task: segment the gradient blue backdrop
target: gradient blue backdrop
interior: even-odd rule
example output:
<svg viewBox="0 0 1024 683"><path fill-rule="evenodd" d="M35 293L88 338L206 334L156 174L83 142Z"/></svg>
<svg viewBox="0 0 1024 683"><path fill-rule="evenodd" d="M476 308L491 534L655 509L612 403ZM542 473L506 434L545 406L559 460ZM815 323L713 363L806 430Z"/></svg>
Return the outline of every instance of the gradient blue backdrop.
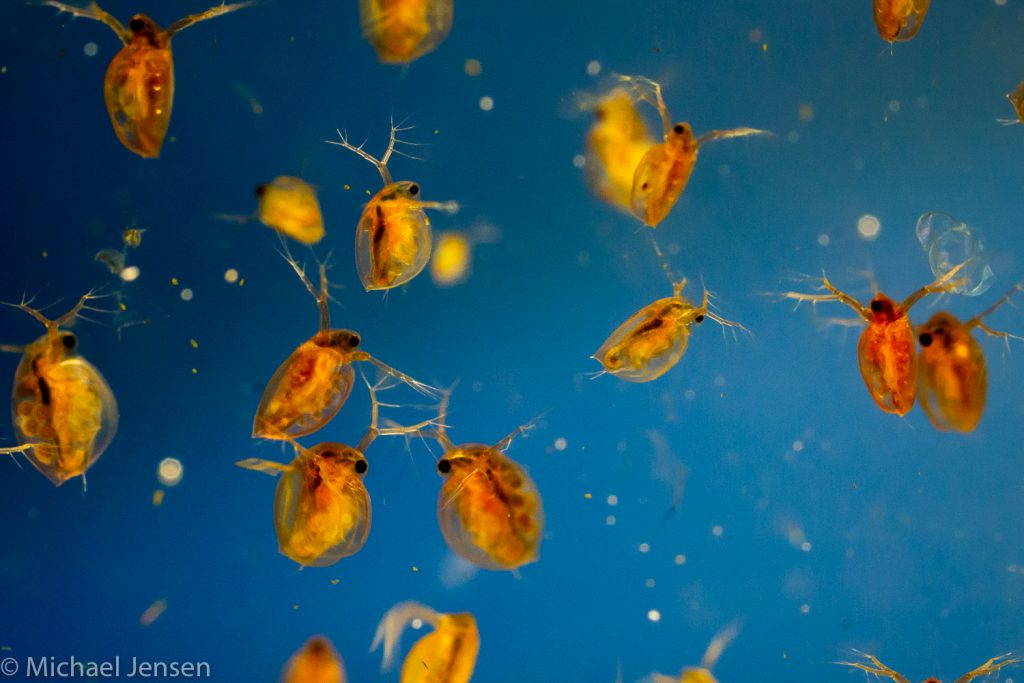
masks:
<svg viewBox="0 0 1024 683"><path fill-rule="evenodd" d="M454 27L441 48L405 69L380 65L360 36L356 0L269 2L190 28L176 38L177 95L168 141L159 160L140 160L117 143L102 102L103 71L119 44L101 24L9 0L0 6L0 129L3 247L0 300L69 301L109 277L91 258L133 224L148 229L132 257L142 277L120 288L127 306L151 324L116 330L117 320L76 326L81 350L106 376L122 408L120 433L87 478L56 489L27 465L0 459L0 643L10 656L208 660L217 680L270 682L306 637L323 632L340 649L352 681L378 680L379 653L367 654L377 620L393 603L414 598L443 611L473 611L481 629L477 681L613 681L619 661L627 681L697 663L709 638L736 619L743 629L715 670L722 681L861 681L865 675L830 664L856 648L873 652L910 678L953 678L995 654L1024 647L1024 579L1022 350L983 338L991 372L989 406L981 426L970 436L936 433L918 408L902 419L876 410L856 370L856 331L817 328L809 312L757 293L812 286L793 277L827 271L839 286L867 299L867 268L899 299L933 277L912 230L919 214L941 209L984 229L999 281L987 295L943 304L969 318L1021 277L1024 127L996 124L1013 113L1003 96L1024 77L1024 1L936 1L915 41L890 49L874 30L869 2L716 0L497 3L457 0ZM313 303L277 253L274 235L256 222L238 226L214 217L254 210L253 186L280 174L299 175L318 186L329 233L315 255L333 253L334 323L360 331L367 350L423 380L444 386L460 378L449 421L454 440L491 442L541 414L537 428L510 450L529 470L543 495L548 527L539 562L515 575L483 571L456 587L441 580L449 556L434 518L439 479L425 445L382 439L369 452L374 529L363 551L331 568L302 570L277 552L272 522L273 481L232 464L243 457L285 458L278 446L248 437L262 387L281 361L316 329ZM586 375L598 368L588 357L621 321L670 289L638 223L593 199L573 164L591 120L575 106L581 95L605 89L613 71L661 79L672 114L703 130L744 125L770 129L775 137L726 141L705 148L684 197L657 233L675 268L714 290L723 314L754 332L734 340L707 323L695 331L683 362L659 381L638 386ZM351 236L363 202L380 184L373 167L325 141L344 128L379 154L392 116L410 121L422 161L394 158L393 175L419 181L427 198L461 202L459 216L434 216L437 231L485 222L501 227L503 241L478 247L472 278L460 288L438 290L425 275L386 296L363 293L354 269ZM369 419L366 390L358 389L337 419L308 442L359 439ZM163 25L207 6L200 0L143 3L109 0L103 6L124 21L141 9ZM0 309L0 343L26 343L42 331L28 315ZM171 455L185 463L184 481L153 507L157 462ZM990 321L1024 335L1021 310L1006 308ZM858 238L856 223L866 213L882 221L877 241ZM158 597L169 605L156 624L143 628L138 617ZM688 472L682 505L668 520L681 462ZM802 528L811 550L793 547L787 530ZM18 357L2 356L0 377L12 378ZM14 443L8 416L2 414L0 444ZM479 78L462 73L468 57L482 61ZM239 269L244 287L224 283L227 268Z"/></svg>

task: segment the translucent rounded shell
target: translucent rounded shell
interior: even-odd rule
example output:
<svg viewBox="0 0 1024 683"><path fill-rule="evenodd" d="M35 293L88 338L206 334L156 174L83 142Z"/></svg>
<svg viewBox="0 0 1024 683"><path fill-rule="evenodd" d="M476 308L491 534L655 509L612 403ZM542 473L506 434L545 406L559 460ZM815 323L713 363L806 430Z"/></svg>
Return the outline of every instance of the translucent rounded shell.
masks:
<svg viewBox="0 0 1024 683"><path fill-rule="evenodd" d="M605 201L629 211L635 171L646 154L655 143L636 107L633 98L628 91L622 88L616 88L599 100L595 108L595 121L588 135L587 143L586 178L593 192Z"/></svg>
<svg viewBox="0 0 1024 683"><path fill-rule="evenodd" d="M921 350L919 358L919 402L936 429L969 432L976 428L984 411L987 394L987 369L982 349L970 332L956 317L944 312L940 312L933 315L926 324L917 329Z"/></svg>
<svg viewBox="0 0 1024 683"><path fill-rule="evenodd" d="M532 480L524 469L494 447L478 444L462 445L446 453L442 459L450 462L450 471L443 475L446 479L439 494L438 517L442 533L451 550L470 562L487 569L510 570L537 560L543 529L543 513L540 496Z"/></svg>
<svg viewBox="0 0 1024 683"><path fill-rule="evenodd" d="M912 327L905 314L899 313L891 322L871 322L861 335L858 347L858 359L862 377L873 399L884 412L905 415L913 406L917 391L917 362L916 343Z"/></svg>
<svg viewBox="0 0 1024 683"><path fill-rule="evenodd" d="M354 374L346 347L342 346L317 343L317 339L352 332L333 330L325 334L319 334L296 349L276 371L265 389L254 419L253 436L257 438L281 439L307 435L320 429L335 416L350 395L354 381Z"/></svg>
<svg viewBox="0 0 1024 683"><path fill-rule="evenodd" d="M1011 104L1020 123L1024 123L1024 81L1021 81L1013 91L1007 94L1007 97Z"/></svg>
<svg viewBox="0 0 1024 683"><path fill-rule="evenodd" d="M342 660L329 641L320 635L310 639L303 648L294 654L288 662L282 677L282 683L345 683L346 676Z"/></svg>
<svg viewBox="0 0 1024 683"><path fill-rule="evenodd" d="M476 622L471 613L457 614L440 614L434 631L419 639L411 649L404 661L401 676L401 683L469 683L472 677L479 649L479 634ZM443 677L439 676L438 672L443 672Z"/></svg>
<svg viewBox="0 0 1024 683"><path fill-rule="evenodd" d="M136 37L113 58L106 72L104 83L104 96L108 112L116 134L126 148L145 158L158 158L169 124L174 92L174 79L173 62L169 42L161 39L156 42L162 46L152 46L146 38Z"/></svg>
<svg viewBox="0 0 1024 683"><path fill-rule="evenodd" d="M44 336L29 346L16 370L12 400L12 421L19 444L33 444L33 448L26 452L28 460L54 484L59 486L69 479L84 474L109 446L117 430L118 410L114 395L100 372L86 359L72 355L61 346L60 338Z"/></svg>
<svg viewBox="0 0 1024 683"><path fill-rule="evenodd" d="M376 51L380 61L384 63L408 63L433 50L446 38L451 28L453 13L453 0L360 0L360 16L363 35Z"/></svg>
<svg viewBox="0 0 1024 683"><path fill-rule="evenodd" d="M911 40L919 29L929 8L930 0L874 0L874 18L877 30L884 39L890 42L901 42Z"/></svg>
<svg viewBox="0 0 1024 683"><path fill-rule="evenodd" d="M995 275L989 263L989 258L985 251L985 240L979 230L942 212L927 212L919 218L915 230L917 237L928 258L931 270L936 278L941 278L959 265L957 280L963 282L950 291L967 296L977 296L987 291L995 281Z"/></svg>
<svg viewBox="0 0 1024 683"><path fill-rule="evenodd" d="M402 181L388 184L372 198L363 211L356 232L356 259L359 276L367 291L386 289L406 283L422 272L430 257L432 244L431 227L421 202L417 198L420 192L418 184L410 181Z"/></svg>
<svg viewBox="0 0 1024 683"><path fill-rule="evenodd" d="M718 683L718 681L708 669L701 667L687 667L681 674L679 679L680 683Z"/></svg>
<svg viewBox="0 0 1024 683"><path fill-rule="evenodd" d="M259 200L259 219L266 225L304 244L310 245L318 243L325 234L321 209L313 187L301 179L287 176L278 176L270 183L257 186L256 191Z"/></svg>
<svg viewBox="0 0 1024 683"><path fill-rule="evenodd" d="M275 524L281 553L304 566L328 566L359 551L366 542L371 526L371 507L369 495L361 481L366 469L366 459L359 451L339 443L321 443L311 449L301 449L288 470L284 472L276 490L274 509Z"/></svg>
<svg viewBox="0 0 1024 683"><path fill-rule="evenodd" d="M631 193L631 206L633 213L647 225L656 227L671 211L687 184L697 159L698 148L688 124L680 123L675 126L664 143L657 144L649 149L635 169Z"/></svg>
<svg viewBox="0 0 1024 683"><path fill-rule="evenodd" d="M694 322L701 311L688 301L675 296L655 301L634 314L617 328L601 346L593 356L607 372L626 381L637 382L648 382L660 377L677 363L686 351L689 337L689 325Z"/></svg>

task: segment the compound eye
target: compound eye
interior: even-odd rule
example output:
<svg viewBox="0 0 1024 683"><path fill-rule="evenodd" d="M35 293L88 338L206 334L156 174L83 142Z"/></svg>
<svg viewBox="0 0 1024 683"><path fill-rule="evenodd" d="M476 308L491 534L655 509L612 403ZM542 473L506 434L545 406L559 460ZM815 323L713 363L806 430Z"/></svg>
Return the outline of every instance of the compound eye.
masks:
<svg viewBox="0 0 1024 683"><path fill-rule="evenodd" d="M878 313L882 311L883 305L881 301L877 300L872 300L870 304L870 308L872 312Z"/></svg>
<svg viewBox="0 0 1024 683"><path fill-rule="evenodd" d="M437 466L438 471L442 474L448 474L451 470L451 462L446 459L442 459L438 461Z"/></svg>
<svg viewBox="0 0 1024 683"><path fill-rule="evenodd" d="M357 460L354 465L354 469L356 473L360 474L364 474L368 469L368 464L366 460Z"/></svg>
<svg viewBox="0 0 1024 683"><path fill-rule="evenodd" d="M696 316L694 320L697 323L701 323L704 321L705 317L703 314L699 314L701 315Z"/></svg>
<svg viewBox="0 0 1024 683"><path fill-rule="evenodd" d="M62 336L61 340L62 344L66 349L71 350L75 348L77 344L77 339L74 334L67 333Z"/></svg>
<svg viewBox="0 0 1024 683"><path fill-rule="evenodd" d="M676 124L673 129L673 130L677 135L681 135L685 132L685 127L681 124Z"/></svg>
<svg viewBox="0 0 1024 683"><path fill-rule="evenodd" d="M410 196L415 197L419 194L420 190L419 186L415 183L409 186L409 192Z"/></svg>
<svg viewBox="0 0 1024 683"><path fill-rule="evenodd" d="M352 334L349 340L349 346L354 348L359 346L361 340L359 336L355 334Z"/></svg>
<svg viewBox="0 0 1024 683"><path fill-rule="evenodd" d="M137 16L131 19L129 23L129 28L132 32L137 33L141 32L145 27L145 22L141 17Z"/></svg>
<svg viewBox="0 0 1024 683"><path fill-rule="evenodd" d="M933 341L933 338L931 334L926 332L919 335L919 342L922 347L927 347L931 345Z"/></svg>

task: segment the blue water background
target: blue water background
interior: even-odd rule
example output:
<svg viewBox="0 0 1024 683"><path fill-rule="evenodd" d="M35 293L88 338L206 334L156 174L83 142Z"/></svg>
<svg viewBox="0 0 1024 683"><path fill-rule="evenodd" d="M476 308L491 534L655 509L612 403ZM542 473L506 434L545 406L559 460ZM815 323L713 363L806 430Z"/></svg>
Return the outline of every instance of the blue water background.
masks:
<svg viewBox="0 0 1024 683"><path fill-rule="evenodd" d="M367 653L377 620L396 602L415 599L443 611L473 611L481 631L478 681L613 681L619 663L627 681L697 663L712 635L737 619L743 630L714 669L721 681L861 681L865 675L832 665L855 648L873 652L911 679L954 678L995 654L1024 647L1024 562L1022 346L981 339L991 370L988 412L969 436L935 432L918 407L903 419L878 411L858 377L855 330L817 328L809 311L758 293L810 288L824 268L836 284L867 300L867 268L897 300L933 278L913 231L920 213L942 210L984 229L998 282L986 296L942 303L966 319L1021 277L1024 126L1002 127L994 119L1013 114L1004 96L1024 77L1024 1L936 1L915 41L890 48L875 32L869 1L457 2L453 31L439 49L405 69L380 65L360 36L356 1L269 2L190 28L174 40L178 91L168 141L159 160L140 160L117 143L102 102L102 73L119 44L106 26L16 2L0 5L0 140L4 246L0 299L17 302L24 291L59 310L109 276L91 258L132 224L148 229L131 257L142 277L120 288L127 306L151 324L117 330L117 318L76 326L82 353L104 372L120 403L121 429L82 487L75 480L58 489L24 463L0 460L0 642L11 656L206 660L219 680L270 681L307 637L323 632L341 652L352 681L379 680L380 655ZM248 436L261 389L282 360L317 328L315 306L279 255L275 235L255 221L240 226L214 217L254 211L253 186L280 174L297 175L318 186L329 233L315 255L331 253L335 324L358 330L368 351L422 380L444 386L459 378L448 422L456 442L495 442L518 425L541 417L509 454L528 467L543 496L548 527L539 562L513 574L484 571L454 588L441 581L449 554L436 525L437 447L382 438L368 453L374 527L365 549L331 568L302 570L277 552L272 520L274 480L233 466L241 458L288 459L278 446ZM683 362L657 382L632 386L607 375L591 381L593 351L629 314L671 290L638 223L592 198L574 161L591 120L576 102L607 87L613 71L660 79L671 112L698 131L752 125L776 134L708 145L680 203L656 233L696 298L702 276L725 317L743 322L754 335L724 338L714 323L697 328ZM461 214L432 218L437 231L487 222L502 229L502 242L478 246L469 282L440 290L424 275L387 296L361 291L352 256L353 225L379 179L372 166L325 142L341 127L379 154L392 118L408 119L421 161L394 158L392 173L421 183L425 198L461 202ZM360 387L331 425L303 442L357 440L368 424L368 398ZM124 21L141 9L163 25L207 6L202 1L146 3L106 0L104 7ZM15 309L0 310L1 343L24 344L42 333L39 324ZM171 455L185 463L184 480L155 508L156 463ZM990 324L1024 335L1021 309L1006 308ZM880 218L879 239L863 241L855 227L865 213ZM665 520L675 494L679 462L688 472L681 507ZM139 614L160 597L168 610L147 628ZM13 378L18 356L0 355L0 377ZM803 529L810 551L789 542L790 528ZM476 79L462 73L469 57L484 65ZM7 414L3 414L0 444L14 444ZM226 269L237 268L246 284L225 284ZM813 105L813 121L799 120L803 103ZM920 323L931 313L926 302L911 316ZM822 315L849 314L834 303Z"/></svg>

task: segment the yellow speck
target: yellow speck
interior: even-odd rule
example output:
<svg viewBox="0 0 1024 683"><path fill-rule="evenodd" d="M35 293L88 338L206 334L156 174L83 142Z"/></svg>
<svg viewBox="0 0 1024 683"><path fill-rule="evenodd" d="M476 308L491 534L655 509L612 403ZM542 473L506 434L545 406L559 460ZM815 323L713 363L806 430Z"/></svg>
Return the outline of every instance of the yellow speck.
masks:
<svg viewBox="0 0 1024 683"><path fill-rule="evenodd" d="M783 651L782 655L784 660L788 659L788 653L785 651Z"/></svg>
<svg viewBox="0 0 1024 683"><path fill-rule="evenodd" d="M294 604L293 606L293 610L298 610L299 606L298 604Z"/></svg>
<svg viewBox="0 0 1024 683"><path fill-rule="evenodd" d="M434 135L438 135L440 134L440 130L439 129L435 129L434 131Z"/></svg>
<svg viewBox="0 0 1024 683"><path fill-rule="evenodd" d="M190 339L190 343L191 345L194 349L198 349L199 345L197 341L194 339Z"/></svg>
<svg viewBox="0 0 1024 683"><path fill-rule="evenodd" d="M6 74L7 72L7 67L5 66L1 67L0 68L0 73Z"/></svg>
<svg viewBox="0 0 1024 683"><path fill-rule="evenodd" d="M118 304L121 311L126 311L127 309L126 305L122 302Z"/></svg>
<svg viewBox="0 0 1024 683"><path fill-rule="evenodd" d="M762 50L766 55L768 48L767 43L762 43Z"/></svg>
<svg viewBox="0 0 1024 683"><path fill-rule="evenodd" d="M347 184L344 184L343 187L344 190L349 191L351 188L351 186Z"/></svg>
<svg viewBox="0 0 1024 683"><path fill-rule="evenodd" d="M420 569L416 566L412 566L412 571L414 572L418 572L419 570Z"/></svg>
<svg viewBox="0 0 1024 683"><path fill-rule="evenodd" d="M340 579L339 579L336 578L331 580L331 584L333 585L337 585L340 583Z"/></svg>
<svg viewBox="0 0 1024 683"><path fill-rule="evenodd" d="M588 500L592 499L593 498L592 493L588 492L584 494L584 498Z"/></svg>
<svg viewBox="0 0 1024 683"><path fill-rule="evenodd" d="M365 190L365 194L368 196L372 196L372 194L369 189Z"/></svg>
<svg viewBox="0 0 1024 683"><path fill-rule="evenodd" d="M480 61L474 58L470 58L465 61L463 66L464 72L467 76L473 77L481 75L482 70L482 65Z"/></svg>
<svg viewBox="0 0 1024 683"><path fill-rule="evenodd" d="M245 284L245 278L241 278L239 281L238 285L241 287L242 286Z"/></svg>
<svg viewBox="0 0 1024 683"><path fill-rule="evenodd" d="M48 258L48 251L45 250L41 252L42 259L43 258Z"/></svg>
<svg viewBox="0 0 1024 683"><path fill-rule="evenodd" d="M155 506L160 506L164 499L165 492L161 489L158 489L153 492L152 499L152 504Z"/></svg>
<svg viewBox="0 0 1024 683"><path fill-rule="evenodd" d="M191 370L192 374L197 375L198 373L198 369L196 368L192 368Z"/></svg>
<svg viewBox="0 0 1024 683"><path fill-rule="evenodd" d="M179 282L177 278L176 277L172 277L171 280L171 284L175 286L179 286Z"/></svg>

